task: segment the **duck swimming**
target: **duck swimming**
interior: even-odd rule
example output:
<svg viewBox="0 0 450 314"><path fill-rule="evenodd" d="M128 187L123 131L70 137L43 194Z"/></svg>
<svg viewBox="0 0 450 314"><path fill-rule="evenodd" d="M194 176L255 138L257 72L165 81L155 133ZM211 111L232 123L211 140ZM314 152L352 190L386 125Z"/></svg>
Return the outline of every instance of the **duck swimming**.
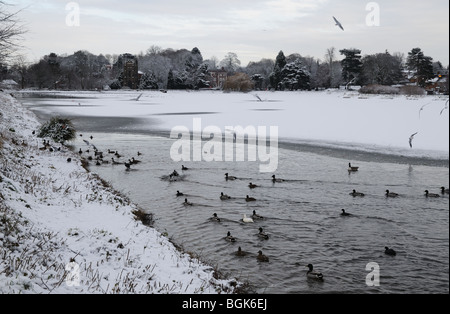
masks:
<svg viewBox="0 0 450 314"><path fill-rule="evenodd" d="M227 200L231 199L231 197L227 195L222 192L220 198L222 200Z"/></svg>
<svg viewBox="0 0 450 314"><path fill-rule="evenodd" d="M385 254L388 255L392 256L396 256L396 251L387 247L385 247Z"/></svg>
<svg viewBox="0 0 450 314"><path fill-rule="evenodd" d="M266 255L265 256L261 250L258 253L257 260L260 262L269 262L269 258Z"/></svg>
<svg viewBox="0 0 450 314"><path fill-rule="evenodd" d="M314 271L314 268L312 264L308 264L307 266L309 270L308 270L306 274L308 278L314 279L316 280L323 281L323 274L320 272L318 272Z"/></svg>
<svg viewBox="0 0 450 314"><path fill-rule="evenodd" d="M183 165L182 166L182 170L185 171L189 170L189 168L188 168Z"/></svg>
<svg viewBox="0 0 450 314"><path fill-rule="evenodd" d="M236 242L236 238L233 237L230 232L228 232L226 237L225 238L226 241L231 242Z"/></svg>
<svg viewBox="0 0 450 314"><path fill-rule="evenodd" d="M346 217L351 216L351 214L346 212L345 209L342 209L341 217L342 216L348 216Z"/></svg>
<svg viewBox="0 0 450 314"><path fill-rule="evenodd" d="M399 196L399 194L391 192L388 190L386 190L386 197L390 197L395 198Z"/></svg>
<svg viewBox="0 0 450 314"><path fill-rule="evenodd" d="M363 197L366 195L363 193L357 192L356 190L352 190L354 191L349 194L350 195L354 197Z"/></svg>
<svg viewBox="0 0 450 314"><path fill-rule="evenodd" d="M272 177L272 181L275 183L276 182L280 183L281 182L285 182L285 180L283 179L279 179L275 177L277 176L273 175Z"/></svg>
<svg viewBox="0 0 450 314"><path fill-rule="evenodd" d="M236 256L243 257L247 255L249 253L242 251L241 247L239 247L237 252L235 254Z"/></svg>
<svg viewBox="0 0 450 314"><path fill-rule="evenodd" d="M431 198L440 198L440 195L433 193L431 193L427 190L425 190L425 195L428 199L428 197Z"/></svg>
<svg viewBox="0 0 450 314"><path fill-rule="evenodd" d="M269 235L264 232L262 227L260 227L259 230L258 237L262 239L267 240L269 239Z"/></svg>
<svg viewBox="0 0 450 314"><path fill-rule="evenodd" d="M444 188L446 187L441 187L441 192L444 196L444 194L449 194L450 190L449 192L449 189Z"/></svg>
<svg viewBox="0 0 450 314"><path fill-rule="evenodd" d="M255 220L260 220L264 219L264 217L257 214L255 210L253 210L252 218Z"/></svg>
<svg viewBox="0 0 450 314"><path fill-rule="evenodd" d="M249 187L250 189L254 189L258 187L258 185L251 183L249 183Z"/></svg>
<svg viewBox="0 0 450 314"><path fill-rule="evenodd" d="M184 194L179 191L178 190L176 196L179 197L184 196Z"/></svg>
<svg viewBox="0 0 450 314"><path fill-rule="evenodd" d="M212 218L211 219L211 220L216 222L220 222L222 220L218 217L217 213L214 213Z"/></svg>
<svg viewBox="0 0 450 314"><path fill-rule="evenodd" d="M233 180L231 181L237 180L237 177L231 176L230 177L228 173L225 174L225 179L228 180Z"/></svg>
<svg viewBox="0 0 450 314"><path fill-rule="evenodd" d="M256 201L256 199L252 197L249 197L247 194L246 198L246 202L252 202Z"/></svg>
<svg viewBox="0 0 450 314"><path fill-rule="evenodd" d="M193 205L190 201L189 203L187 198L186 198L184 203L182 204L185 206L193 206Z"/></svg>

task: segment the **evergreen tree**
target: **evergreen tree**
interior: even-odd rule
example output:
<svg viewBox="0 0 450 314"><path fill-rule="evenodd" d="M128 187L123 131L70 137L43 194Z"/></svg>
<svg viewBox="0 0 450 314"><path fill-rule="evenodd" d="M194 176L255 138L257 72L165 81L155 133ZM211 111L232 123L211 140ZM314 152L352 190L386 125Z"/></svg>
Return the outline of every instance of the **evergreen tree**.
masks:
<svg viewBox="0 0 450 314"><path fill-rule="evenodd" d="M361 50L357 49L344 49L339 52L346 57L341 61L342 67L342 73L344 80L348 83L355 79L355 84L359 78L362 69L361 54Z"/></svg>
<svg viewBox="0 0 450 314"><path fill-rule="evenodd" d="M171 69L168 74L167 90L168 89L175 89L175 80L174 75L172 69Z"/></svg>
<svg viewBox="0 0 450 314"><path fill-rule="evenodd" d="M273 72L271 73L269 77L271 86L277 90L279 89L279 83L281 82L282 76L281 78L281 73L282 69L286 66L287 63L286 58L283 52L284 51L280 51L276 58L276 60Z"/></svg>
<svg viewBox="0 0 450 314"><path fill-rule="evenodd" d="M414 73L417 79L418 85L424 87L427 80L434 77L433 64L433 60L431 57L425 56L420 48L414 48L408 55L406 64L408 69Z"/></svg>
<svg viewBox="0 0 450 314"><path fill-rule="evenodd" d="M283 89L295 90L302 89L300 90L310 89L310 82L311 76L309 72L299 59L298 59L293 62L289 63L285 65L281 72L281 80L279 84L280 89L285 90Z"/></svg>

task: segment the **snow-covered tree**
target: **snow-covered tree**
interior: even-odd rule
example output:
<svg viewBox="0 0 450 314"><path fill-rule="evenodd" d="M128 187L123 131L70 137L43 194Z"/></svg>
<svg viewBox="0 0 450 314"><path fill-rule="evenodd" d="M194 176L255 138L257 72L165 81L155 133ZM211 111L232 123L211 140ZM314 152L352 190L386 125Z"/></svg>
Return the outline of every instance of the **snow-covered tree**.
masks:
<svg viewBox="0 0 450 314"><path fill-rule="evenodd" d="M424 55L423 51L419 48L414 48L408 55L406 65L408 69L413 72L417 79L417 84L424 87L427 80L434 77L433 64L433 59L430 57Z"/></svg>
<svg viewBox="0 0 450 314"><path fill-rule="evenodd" d="M348 83L353 80L358 81L362 68L361 54L361 50L357 49L344 49L339 52L346 57L341 61L342 67L342 75L344 80Z"/></svg>
<svg viewBox="0 0 450 314"><path fill-rule="evenodd" d="M286 64L283 68L281 72L281 80L278 85L278 89L285 90L285 89L292 90L299 90L297 89L305 90L310 89L310 83L311 75L302 62L298 59L293 62Z"/></svg>
<svg viewBox="0 0 450 314"><path fill-rule="evenodd" d="M270 82L272 88L278 89L279 83L280 83L282 78L281 76L281 72L284 67L287 63L286 58L283 52L284 51L280 51L276 58L276 59L273 71L269 76Z"/></svg>
<svg viewBox="0 0 450 314"><path fill-rule="evenodd" d="M237 54L233 52L228 52L226 56L224 58L220 63L220 67L222 67L228 72L231 74L235 73L240 67L241 63L241 62L238 58Z"/></svg>

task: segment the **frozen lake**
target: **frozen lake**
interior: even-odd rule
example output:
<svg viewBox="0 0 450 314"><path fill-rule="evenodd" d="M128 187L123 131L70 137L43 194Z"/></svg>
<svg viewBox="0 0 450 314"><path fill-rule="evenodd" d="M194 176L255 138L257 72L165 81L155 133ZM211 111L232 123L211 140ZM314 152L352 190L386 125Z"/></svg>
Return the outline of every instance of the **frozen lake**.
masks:
<svg viewBox="0 0 450 314"><path fill-rule="evenodd" d="M250 282L258 293L448 293L449 209L449 195L434 199L424 197L425 188L436 194L449 183L448 152L448 110L441 112L448 98L431 97L377 96L362 97L355 92L285 93L258 92L261 102L252 94L208 92L145 92L139 101L132 100L141 92L95 93L67 94L75 98L65 98L59 93L47 98L27 98L22 101L43 120L53 115L70 116L82 134L73 145L75 150L88 148L82 139L87 139L103 151L118 150L127 159L133 157L143 162L126 171L123 165L91 165L90 169L100 175L140 205L155 214L157 230L164 232L185 250L197 254L223 272ZM169 151L177 140L168 136L170 130L181 125L193 131L195 118L201 118L202 128L216 126L225 133L228 126L278 126L280 141L276 176L286 180L280 183L271 182L271 173L260 173L260 162L173 162ZM366 265L372 261L380 266L380 286L369 288L366 284ZM306 266L309 262L324 273L325 282L306 280ZM241 221L243 214L251 215L253 210L266 218L247 225ZM182 175L179 181L172 182L164 178L175 169ZM270 263L260 263L255 259L259 250L269 257ZM397 249L397 256L391 257L384 254L385 245ZM184 193L193 206L183 207L184 198L176 197L177 190ZM347 168L349 161L361 168L357 173L348 173ZM238 239L236 243L228 243L223 239L228 231ZM268 241L257 237L260 226L270 235ZM239 246L250 254L246 258L233 255ZM401 195L395 199L385 198L386 188ZM364 197L353 197L348 194L354 189L365 193ZM409 136L418 131L411 150L408 142ZM221 191L233 198L226 201L219 200ZM228 172L239 180L227 181L223 175ZM353 214L350 218L340 216L342 208ZM256 202L245 202L246 195L256 198ZM216 212L222 221L209 221ZM248 188L250 182L259 185L256 189ZM181 171L182 163L191 169Z"/></svg>

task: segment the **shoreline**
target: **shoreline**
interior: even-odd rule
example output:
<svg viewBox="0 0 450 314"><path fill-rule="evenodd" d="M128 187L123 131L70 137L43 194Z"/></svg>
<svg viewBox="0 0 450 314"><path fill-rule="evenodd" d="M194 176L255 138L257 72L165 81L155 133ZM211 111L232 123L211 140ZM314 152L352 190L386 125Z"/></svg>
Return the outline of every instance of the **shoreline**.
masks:
<svg viewBox="0 0 450 314"><path fill-rule="evenodd" d="M199 259L181 251L166 237L137 218L136 213L144 213L142 218L152 221L146 211L138 207L96 175L85 170L80 157L63 145L51 143L53 150L43 149L42 140L31 134L40 126L36 116L7 93L0 93L0 213L3 218L0 222L0 293L38 293L88 293L100 294L109 293L162 294L196 294L237 293L241 284L234 279L222 279L216 270ZM70 275L78 272L78 276L71 279Z"/></svg>

